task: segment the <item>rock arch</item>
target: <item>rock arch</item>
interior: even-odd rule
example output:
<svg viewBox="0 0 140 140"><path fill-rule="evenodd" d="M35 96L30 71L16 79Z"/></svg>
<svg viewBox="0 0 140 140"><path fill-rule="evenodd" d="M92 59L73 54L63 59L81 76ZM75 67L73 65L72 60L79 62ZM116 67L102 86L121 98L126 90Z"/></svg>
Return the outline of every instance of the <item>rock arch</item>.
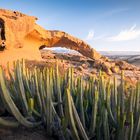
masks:
<svg viewBox="0 0 140 140"><path fill-rule="evenodd" d="M41 56L39 50L40 46L44 45L50 47L64 47L70 49L75 50L84 55L93 59L98 59L102 56L87 44L85 42L62 31L52 30L46 30L34 22L38 19L37 18L32 16L28 16L19 12L12 11L8 10L0 9L0 18L2 22L5 30L4 31L4 35L6 35L2 37L6 38L6 51L0 52L0 63L6 63L7 61L11 61L16 60L21 58L41 60Z"/></svg>

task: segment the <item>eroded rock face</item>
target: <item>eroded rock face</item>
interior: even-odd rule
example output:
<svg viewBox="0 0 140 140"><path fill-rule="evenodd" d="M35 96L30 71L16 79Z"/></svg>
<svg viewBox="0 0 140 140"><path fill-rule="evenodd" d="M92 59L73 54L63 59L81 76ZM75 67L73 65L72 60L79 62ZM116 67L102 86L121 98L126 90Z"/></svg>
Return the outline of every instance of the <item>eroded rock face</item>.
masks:
<svg viewBox="0 0 140 140"><path fill-rule="evenodd" d="M7 10L0 9L0 30L1 28L0 35L0 46L1 44L0 51L0 64L5 64L9 61L17 60L22 58L32 60L41 60L41 57L39 49L45 47L63 47L78 51L79 52L85 56L86 56L93 59L98 59L102 56L83 41L68 34L64 32L60 31L52 31L46 30L41 27L37 24L36 23L37 18L32 16L28 16L19 12ZM3 42L5 46L5 49L2 45Z"/></svg>

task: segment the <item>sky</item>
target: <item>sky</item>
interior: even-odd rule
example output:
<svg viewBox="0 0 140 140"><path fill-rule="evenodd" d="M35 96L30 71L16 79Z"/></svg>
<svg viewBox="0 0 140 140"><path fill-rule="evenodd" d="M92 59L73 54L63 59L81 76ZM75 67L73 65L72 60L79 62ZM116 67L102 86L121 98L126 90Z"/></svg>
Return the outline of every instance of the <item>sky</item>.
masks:
<svg viewBox="0 0 140 140"><path fill-rule="evenodd" d="M66 32L85 41L94 48L99 51L140 51L140 0L0 0L0 8L20 11L26 14L38 17L37 23L42 26L46 29L51 30L61 30Z"/></svg>

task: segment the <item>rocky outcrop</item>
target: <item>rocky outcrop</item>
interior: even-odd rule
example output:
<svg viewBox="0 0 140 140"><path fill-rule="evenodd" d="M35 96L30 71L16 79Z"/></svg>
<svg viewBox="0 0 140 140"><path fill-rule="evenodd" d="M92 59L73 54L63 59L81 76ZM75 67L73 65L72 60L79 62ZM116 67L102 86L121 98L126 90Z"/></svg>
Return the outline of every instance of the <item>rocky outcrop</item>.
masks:
<svg viewBox="0 0 140 140"><path fill-rule="evenodd" d="M65 53L47 50L48 51L42 50L41 53L45 63L43 64L51 67L56 65L56 59L59 63L59 68L60 66L62 74L65 72L63 71L67 69L70 67L74 67L74 71L76 76L81 75L87 77L91 76L95 76L95 77L99 74L100 70L103 72L106 77L112 77L112 79L115 75L117 78L118 79L120 79L121 72L124 71L125 76L126 80L130 82L131 83L135 83L140 80L140 68L128 63L124 61L118 60L112 60L105 57L103 57L100 59L94 60L86 57L78 53L75 53L71 52ZM42 64L36 64L40 67L42 67L43 62ZM34 64L36 63L32 62L29 64L34 63Z"/></svg>
<svg viewBox="0 0 140 140"><path fill-rule="evenodd" d="M32 60L39 60L42 58L41 57L39 49L41 49L45 47L63 47L78 51L79 52L85 56L89 57L93 59L98 59L102 56L83 41L68 34L64 32L60 31L54 31L46 30L41 27L37 24L36 23L37 18L32 16L28 16L19 12L1 9L0 10L0 29L1 27L0 36L0 41L1 45L0 50L0 63L4 65L7 61L11 61L16 60L22 58Z"/></svg>

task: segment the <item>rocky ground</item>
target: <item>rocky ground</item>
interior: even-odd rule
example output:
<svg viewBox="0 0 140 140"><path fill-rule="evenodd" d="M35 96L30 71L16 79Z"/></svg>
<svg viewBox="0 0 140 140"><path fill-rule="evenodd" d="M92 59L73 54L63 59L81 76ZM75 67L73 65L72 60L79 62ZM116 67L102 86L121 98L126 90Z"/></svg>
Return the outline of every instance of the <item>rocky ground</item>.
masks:
<svg viewBox="0 0 140 140"><path fill-rule="evenodd" d="M135 82L140 80L140 57L129 56L129 58L124 57L123 59L119 55L118 57L112 56L107 56L109 57L104 56L100 59L98 59L94 60L86 57L78 53L73 53L75 52L69 53L61 53L63 52L56 53L58 52L47 50L49 51L41 51L42 57L44 60L44 64L47 65L51 65L55 66L56 60L59 61L59 66L62 72L68 68L69 67L74 67L75 71L75 75L84 75L85 77L92 76L97 76L100 70L102 70L107 77L111 77L115 76L119 78L118 79L120 78L120 74L122 70L123 70L125 74L126 80L132 82L130 83L135 83ZM135 65L132 65L133 64Z"/></svg>

